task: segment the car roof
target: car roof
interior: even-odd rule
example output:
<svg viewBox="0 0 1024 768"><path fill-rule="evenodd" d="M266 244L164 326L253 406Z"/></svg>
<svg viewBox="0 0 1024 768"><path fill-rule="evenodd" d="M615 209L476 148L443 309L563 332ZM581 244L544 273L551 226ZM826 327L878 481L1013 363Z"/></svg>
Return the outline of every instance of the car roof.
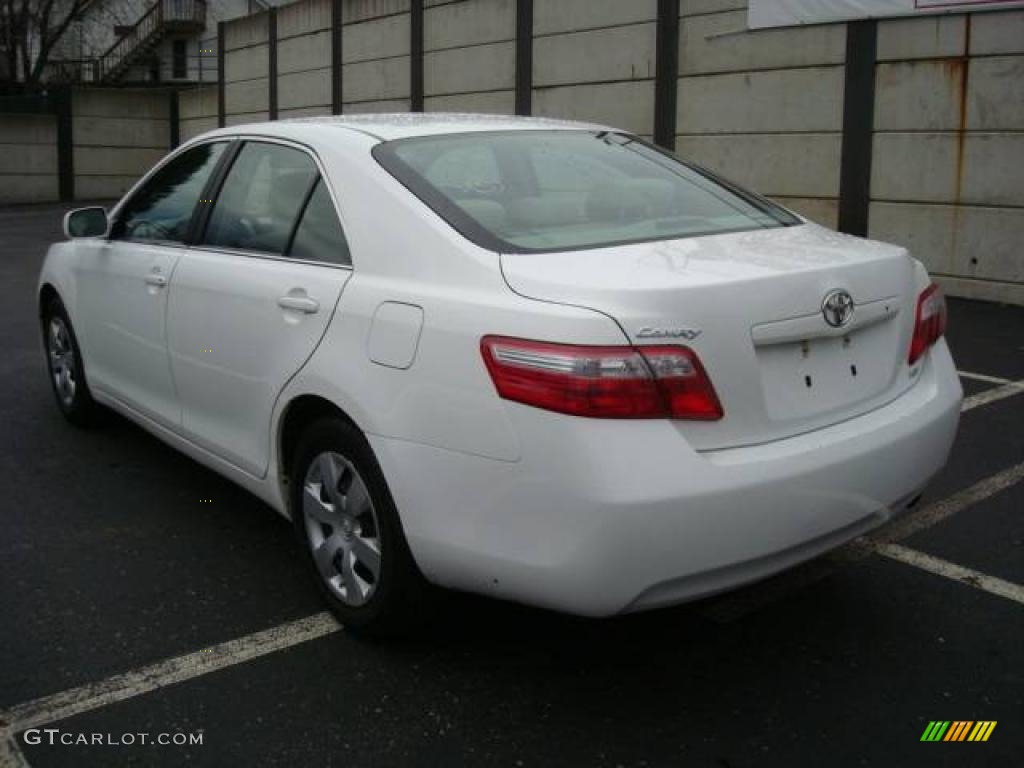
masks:
<svg viewBox="0 0 1024 768"><path fill-rule="evenodd" d="M549 118L465 113L395 113L391 114L365 114L307 117L268 122L235 125L212 132L207 136L243 134L255 134L300 139L318 138L327 139L336 137L339 130L355 131L383 141L421 136L488 131L547 130L613 130L606 126L589 123Z"/></svg>

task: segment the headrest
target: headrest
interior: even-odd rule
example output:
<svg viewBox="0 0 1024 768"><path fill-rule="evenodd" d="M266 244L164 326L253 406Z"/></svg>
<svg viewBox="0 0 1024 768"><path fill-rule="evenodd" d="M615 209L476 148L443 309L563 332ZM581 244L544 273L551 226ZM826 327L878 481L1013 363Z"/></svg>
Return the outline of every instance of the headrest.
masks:
<svg viewBox="0 0 1024 768"><path fill-rule="evenodd" d="M506 209L500 202L476 198L456 201L457 205L468 215L485 228L491 231L499 231L504 226L506 219Z"/></svg>

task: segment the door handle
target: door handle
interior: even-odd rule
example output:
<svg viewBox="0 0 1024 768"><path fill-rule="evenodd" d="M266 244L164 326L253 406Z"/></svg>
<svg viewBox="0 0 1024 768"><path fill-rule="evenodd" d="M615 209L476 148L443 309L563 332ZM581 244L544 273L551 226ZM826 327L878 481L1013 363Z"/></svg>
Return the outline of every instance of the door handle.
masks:
<svg viewBox="0 0 1024 768"><path fill-rule="evenodd" d="M286 295L279 298L277 302L281 308L302 312L306 314L312 314L318 312L320 307L319 303L314 299L307 296L291 295Z"/></svg>
<svg viewBox="0 0 1024 768"><path fill-rule="evenodd" d="M167 284L167 278L163 275L156 272L146 274L145 281L146 283L153 286L162 287Z"/></svg>

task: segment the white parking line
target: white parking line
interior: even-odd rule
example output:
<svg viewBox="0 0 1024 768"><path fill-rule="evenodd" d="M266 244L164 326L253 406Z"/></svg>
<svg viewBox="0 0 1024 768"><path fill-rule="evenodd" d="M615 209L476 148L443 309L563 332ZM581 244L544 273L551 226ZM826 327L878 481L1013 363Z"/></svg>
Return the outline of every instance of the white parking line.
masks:
<svg viewBox="0 0 1024 768"><path fill-rule="evenodd" d="M893 543L878 543L872 547L878 554L935 574L1019 603L1024 603L1024 587L936 557Z"/></svg>
<svg viewBox="0 0 1024 768"><path fill-rule="evenodd" d="M866 543L894 542L904 539L917 532L929 528L959 512L1024 480L1024 462L1020 462L996 474L983 479L965 489L913 512L885 527L868 538Z"/></svg>
<svg viewBox="0 0 1024 768"><path fill-rule="evenodd" d="M960 377L994 384L1005 384L1012 383L1010 379L972 372L962 371L957 371L957 373Z"/></svg>
<svg viewBox="0 0 1024 768"><path fill-rule="evenodd" d="M5 739L0 744L0 768L30 768L28 763L16 741L16 737L12 736Z"/></svg>
<svg viewBox="0 0 1024 768"><path fill-rule="evenodd" d="M0 725L10 734L58 721L168 686L220 670L339 631L343 627L326 611L185 655L169 659L97 682L27 702L0 713Z"/></svg>
<svg viewBox="0 0 1024 768"><path fill-rule="evenodd" d="M910 513L876 532L856 540L836 551L740 591L712 599L701 612L716 622L730 622L778 601L833 574L842 567L873 555L879 546L901 540L930 527L1024 480L1024 462L1021 462L948 497L927 505Z"/></svg>
<svg viewBox="0 0 1024 768"><path fill-rule="evenodd" d="M185 655L166 660L93 683L33 700L0 712L0 766L27 766L14 735L29 728L56 722L178 683L190 680L342 630L330 613L325 611L304 618ZM815 581L831 572L836 564L862 558L874 552L907 562L912 558L901 553L914 553L913 564L935 572L939 562L944 573L979 588L1023 603L1022 587L892 544L893 539L902 538L932 525L1024 479L1024 461L930 506L886 529L880 537L860 539L831 556L833 566L821 567L824 558L808 572L803 572L797 583L801 585ZM708 614L718 620L732 620L775 600L792 588L776 583L766 593L757 593L758 586L740 593L741 599L733 602L728 599Z"/></svg>
<svg viewBox="0 0 1024 768"><path fill-rule="evenodd" d="M962 404L961 412L966 412L980 406L1016 395L1024 393L1024 381L1008 382L1001 386L995 387L965 398Z"/></svg>

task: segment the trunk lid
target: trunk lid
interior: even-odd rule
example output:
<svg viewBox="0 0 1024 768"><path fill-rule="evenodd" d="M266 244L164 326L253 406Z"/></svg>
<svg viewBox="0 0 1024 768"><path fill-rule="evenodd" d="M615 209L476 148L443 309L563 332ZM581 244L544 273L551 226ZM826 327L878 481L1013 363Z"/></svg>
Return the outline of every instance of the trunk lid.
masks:
<svg viewBox="0 0 1024 768"><path fill-rule="evenodd" d="M501 263L506 282L517 293L535 299L587 307L612 316L635 346L681 343L697 352L724 406L724 419L710 423L679 421L674 423L698 451L762 443L821 428L878 408L898 396L912 384L914 371L906 362L912 332L915 295L914 265L903 248L842 235L809 223L791 227L555 253L502 254ZM843 328L828 325L821 308L826 295L837 290L848 292L855 304L852 317Z"/></svg>

